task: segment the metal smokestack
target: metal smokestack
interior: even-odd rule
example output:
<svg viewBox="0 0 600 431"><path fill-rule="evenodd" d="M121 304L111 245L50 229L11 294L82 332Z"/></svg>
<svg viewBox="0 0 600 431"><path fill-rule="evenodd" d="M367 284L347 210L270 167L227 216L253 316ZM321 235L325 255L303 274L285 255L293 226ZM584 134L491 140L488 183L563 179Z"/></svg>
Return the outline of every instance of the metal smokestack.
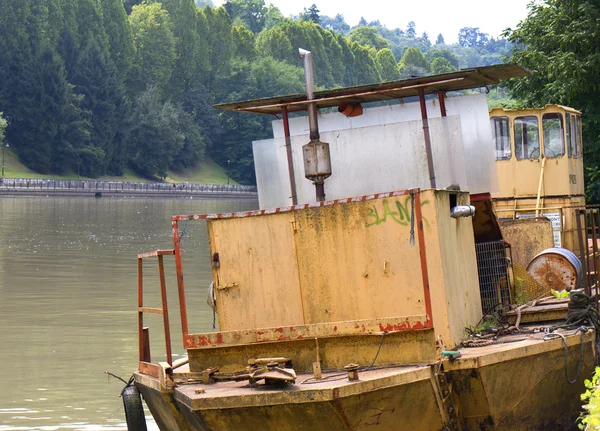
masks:
<svg viewBox="0 0 600 431"><path fill-rule="evenodd" d="M305 76L307 97L308 100L314 100L314 76L312 58L312 52L299 48L299 52L300 56L304 61ZM309 124L311 141L314 140L319 140L320 136L319 135L317 113L317 108L315 103L311 103L308 107Z"/></svg>
<svg viewBox="0 0 600 431"><path fill-rule="evenodd" d="M316 103L308 103L308 111L310 135L310 142L303 146L304 165L306 178L314 182L316 190L316 197L317 201L325 201L324 180L331 175L331 164L329 148L329 143L321 142L318 128L317 109ZM304 61L306 83L307 99L314 100L314 77L311 52L303 49L299 49L299 53Z"/></svg>

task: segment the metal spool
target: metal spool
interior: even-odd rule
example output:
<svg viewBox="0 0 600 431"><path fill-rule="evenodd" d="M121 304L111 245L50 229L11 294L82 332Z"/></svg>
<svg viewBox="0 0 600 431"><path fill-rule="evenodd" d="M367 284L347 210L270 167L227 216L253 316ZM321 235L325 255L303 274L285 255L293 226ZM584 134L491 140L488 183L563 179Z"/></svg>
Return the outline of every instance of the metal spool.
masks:
<svg viewBox="0 0 600 431"><path fill-rule="evenodd" d="M583 277L582 265L578 257L572 251L562 248L549 248L536 255L531 261L527 267L527 271L536 281L549 290L553 289L558 291L565 290L569 291L578 288L582 281Z"/></svg>

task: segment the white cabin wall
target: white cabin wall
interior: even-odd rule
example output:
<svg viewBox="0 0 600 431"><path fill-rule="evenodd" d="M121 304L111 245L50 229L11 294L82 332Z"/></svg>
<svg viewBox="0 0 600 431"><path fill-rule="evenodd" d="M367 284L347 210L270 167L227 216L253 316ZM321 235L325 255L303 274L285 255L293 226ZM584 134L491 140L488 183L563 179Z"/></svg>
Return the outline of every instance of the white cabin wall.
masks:
<svg viewBox="0 0 600 431"><path fill-rule="evenodd" d="M336 112L319 115L319 126L322 141L329 142L332 162L332 176L325 181L326 199L333 199L416 187L429 188L429 183L419 102L365 109L365 113L360 117L348 118ZM442 120L437 99L427 101L433 155L438 189L455 184L474 193L492 192L498 188L497 183L486 99L485 94L446 98L447 117ZM291 197L282 120L273 121L274 139L255 141L253 145L260 207L265 208L291 205ZM315 201L314 184L304 178L302 146L309 142L307 117L290 118L290 129L298 199L299 204Z"/></svg>

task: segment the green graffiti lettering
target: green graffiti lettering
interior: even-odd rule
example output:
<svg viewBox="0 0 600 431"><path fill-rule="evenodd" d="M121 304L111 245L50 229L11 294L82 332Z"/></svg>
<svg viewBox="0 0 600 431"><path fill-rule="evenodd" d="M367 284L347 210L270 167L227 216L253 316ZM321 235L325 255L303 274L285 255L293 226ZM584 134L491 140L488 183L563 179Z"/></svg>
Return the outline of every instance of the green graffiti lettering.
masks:
<svg viewBox="0 0 600 431"><path fill-rule="evenodd" d="M388 221L388 217L396 223L403 226L407 226L411 222L412 200L412 196L407 196L403 203L399 200L394 201L392 205L395 205L395 211L390 206L390 202L385 198L382 203L383 207L383 213L381 218L376 207L371 207L367 213L366 227L377 225ZM421 207L422 207L430 202L426 200L421 202ZM428 225L428 221L423 217L423 221Z"/></svg>

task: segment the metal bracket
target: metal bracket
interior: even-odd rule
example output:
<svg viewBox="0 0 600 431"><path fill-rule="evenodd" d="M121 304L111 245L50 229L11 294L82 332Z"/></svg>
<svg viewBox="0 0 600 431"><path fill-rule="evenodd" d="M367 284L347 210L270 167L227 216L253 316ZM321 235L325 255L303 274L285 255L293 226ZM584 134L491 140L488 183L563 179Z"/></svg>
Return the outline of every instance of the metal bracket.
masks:
<svg viewBox="0 0 600 431"><path fill-rule="evenodd" d="M217 290L224 290L232 288L239 287L239 283L235 282L232 283L223 285L219 285L217 286Z"/></svg>

